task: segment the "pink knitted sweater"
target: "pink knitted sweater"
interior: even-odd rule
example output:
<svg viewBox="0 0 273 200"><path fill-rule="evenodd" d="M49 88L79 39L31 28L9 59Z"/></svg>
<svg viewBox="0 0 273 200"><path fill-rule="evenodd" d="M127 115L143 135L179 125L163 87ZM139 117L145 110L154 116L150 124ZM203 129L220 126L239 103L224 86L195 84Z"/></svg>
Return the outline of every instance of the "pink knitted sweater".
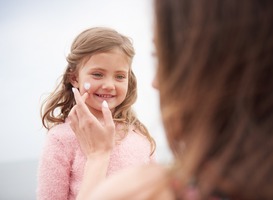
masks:
<svg viewBox="0 0 273 200"><path fill-rule="evenodd" d="M39 163L38 176L37 199L40 200L75 200L83 177L83 175L86 159L80 148L74 133L67 122L56 126L49 130L48 134ZM150 144L146 137L132 130L130 130L128 134L120 143L116 145L111 154L110 161L108 168L107 175L108 176L120 170L131 166L135 166L149 163L154 161L154 156L150 157L150 150L151 152Z"/></svg>

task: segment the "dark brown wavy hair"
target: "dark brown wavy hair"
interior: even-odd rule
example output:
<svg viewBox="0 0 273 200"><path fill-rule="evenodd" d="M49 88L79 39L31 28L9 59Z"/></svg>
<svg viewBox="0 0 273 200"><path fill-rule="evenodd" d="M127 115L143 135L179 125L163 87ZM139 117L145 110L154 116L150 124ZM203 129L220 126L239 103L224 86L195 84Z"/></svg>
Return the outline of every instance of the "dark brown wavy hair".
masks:
<svg viewBox="0 0 273 200"><path fill-rule="evenodd" d="M160 102L163 121L169 143L177 161L173 172L183 185L190 182L200 189L201 196L205 199L215 192L220 191L231 199L273 199L273 59L273 1L267 0L155 0L155 41L158 57L158 85L160 93Z"/></svg>
<svg viewBox="0 0 273 200"><path fill-rule="evenodd" d="M63 123L67 117L70 111L75 104L75 100L72 91L71 77L73 77L78 71L82 63L89 59L92 55L103 52L108 52L116 48L121 50L127 58L130 65L128 89L125 100L117 107L115 109L113 113L113 118L115 122L125 124L125 132L128 132L128 127L132 125L144 135L147 137L151 144L152 153L154 152L155 146L155 141L150 135L144 124L140 122L132 108L132 106L135 102L137 98L137 81L134 73L131 67L132 62L135 52L131 40L127 37L110 28L104 27L95 27L84 30L74 40L71 46L71 50L66 59L68 64L60 82L55 89L42 104L41 111L42 122L45 128L49 129L56 124Z"/></svg>

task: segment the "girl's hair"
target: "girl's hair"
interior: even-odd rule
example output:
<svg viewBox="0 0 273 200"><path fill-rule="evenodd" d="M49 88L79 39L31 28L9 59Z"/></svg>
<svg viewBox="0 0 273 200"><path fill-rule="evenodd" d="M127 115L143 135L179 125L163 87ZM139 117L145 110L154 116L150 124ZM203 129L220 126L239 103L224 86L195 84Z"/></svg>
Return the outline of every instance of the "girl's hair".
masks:
<svg viewBox="0 0 273 200"><path fill-rule="evenodd" d="M137 98L137 81L131 67L132 62L135 52L132 43L129 38L112 29L104 27L94 27L84 31L77 36L71 46L71 50L66 59L68 64L60 82L56 88L43 103L41 107L41 114L43 126L48 129L49 129L56 124L64 122L73 106L75 105L75 100L72 91L72 85L70 82L72 77L77 73L79 69L92 55L104 52L108 52L117 48L121 50L128 59L129 65L130 63L128 90L125 100L117 107L113 113L113 118L115 122L125 124L126 133L130 125L134 126L138 130L147 137L151 144L152 153L155 148L155 143L153 139L150 135L147 129L138 119L132 108L132 106L135 102Z"/></svg>
<svg viewBox="0 0 273 200"><path fill-rule="evenodd" d="M155 40L159 62L158 67L158 85L160 93L160 102L163 121L167 134L168 141L177 161L173 173L182 185L190 183L196 184L204 198L216 191L224 192L232 199L273 199L273 154L273 23L273 1L267 0L210 0L155 0L156 23Z"/></svg>

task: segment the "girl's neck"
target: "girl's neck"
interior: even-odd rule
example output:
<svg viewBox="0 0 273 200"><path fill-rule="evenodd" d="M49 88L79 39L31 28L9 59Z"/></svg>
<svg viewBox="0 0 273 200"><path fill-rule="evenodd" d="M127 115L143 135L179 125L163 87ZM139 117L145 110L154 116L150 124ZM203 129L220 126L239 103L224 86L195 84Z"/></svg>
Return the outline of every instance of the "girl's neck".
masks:
<svg viewBox="0 0 273 200"><path fill-rule="evenodd" d="M91 108L88 106L90 112L100 121L104 121L103 114L101 110L98 110ZM112 109L111 112L113 113Z"/></svg>
<svg viewBox="0 0 273 200"><path fill-rule="evenodd" d="M103 120L103 113L101 111L94 109L93 109L89 107L89 111L100 121Z"/></svg>

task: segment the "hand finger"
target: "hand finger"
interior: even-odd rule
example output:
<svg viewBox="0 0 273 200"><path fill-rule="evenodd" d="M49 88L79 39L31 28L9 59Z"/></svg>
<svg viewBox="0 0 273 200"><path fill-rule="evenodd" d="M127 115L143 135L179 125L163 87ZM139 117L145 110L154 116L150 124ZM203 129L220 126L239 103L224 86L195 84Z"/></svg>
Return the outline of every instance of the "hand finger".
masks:
<svg viewBox="0 0 273 200"><path fill-rule="evenodd" d="M85 102L89 95L86 91L82 96L83 103L84 102Z"/></svg>
<svg viewBox="0 0 273 200"><path fill-rule="evenodd" d="M77 115L76 108L77 105L75 105L71 110L67 118L68 118L68 123L69 121L70 126L75 133L76 128L76 126L77 128L79 124L79 120Z"/></svg>
<svg viewBox="0 0 273 200"><path fill-rule="evenodd" d="M84 99L83 101L82 97L79 92L78 89L74 88L72 88L73 93L75 98L76 104L80 104L84 103Z"/></svg>
<svg viewBox="0 0 273 200"><path fill-rule="evenodd" d="M77 89L73 88L72 88L74 95L76 103L78 106L76 110L77 114L82 117L87 115L88 116L94 118L92 119L96 118L92 115L84 101L87 99L88 95L86 92L83 96L84 97L82 97Z"/></svg>
<svg viewBox="0 0 273 200"><path fill-rule="evenodd" d="M112 116L112 114L108 106L108 103L105 101L103 101L102 106L102 111L104 119L105 125L105 126L113 131L114 131L115 127L114 122Z"/></svg>

